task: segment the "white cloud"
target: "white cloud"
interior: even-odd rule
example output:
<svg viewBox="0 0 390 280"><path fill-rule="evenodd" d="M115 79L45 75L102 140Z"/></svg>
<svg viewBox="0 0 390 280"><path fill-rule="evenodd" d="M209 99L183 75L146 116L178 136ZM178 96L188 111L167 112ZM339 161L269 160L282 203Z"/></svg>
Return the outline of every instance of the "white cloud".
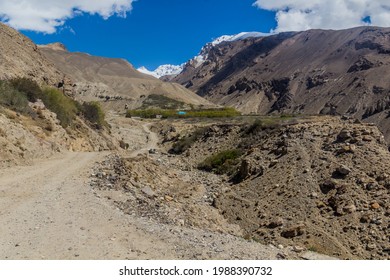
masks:
<svg viewBox="0 0 390 280"><path fill-rule="evenodd" d="M258 0L253 4L262 9L276 11L277 28L273 31L279 32L288 31L299 31L318 28L323 29L344 29L368 24L364 19L369 17L373 26L390 27L390 5L389 0L298 0Z"/></svg>
<svg viewBox="0 0 390 280"><path fill-rule="evenodd" d="M37 31L47 33L54 33L58 27L63 26L66 20L83 13L93 14L97 14L106 19L114 15L125 17L127 12L131 11L132 7L132 3L137 0L0 0L0 20L17 29Z"/></svg>

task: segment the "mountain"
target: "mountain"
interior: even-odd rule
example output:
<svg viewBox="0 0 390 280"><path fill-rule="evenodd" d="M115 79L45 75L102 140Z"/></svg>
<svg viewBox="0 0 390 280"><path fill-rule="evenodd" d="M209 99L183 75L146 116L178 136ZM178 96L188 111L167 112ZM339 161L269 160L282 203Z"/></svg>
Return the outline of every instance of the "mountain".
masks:
<svg viewBox="0 0 390 280"><path fill-rule="evenodd" d="M200 65L187 64L182 72L172 80L178 82L209 100L222 105L235 107L245 113L271 114L275 113L324 114L347 114L354 117L378 124L389 141L390 139L390 122L388 118L390 111L390 80L386 78L390 75L390 28L366 27L360 27L346 30L311 30L303 32L293 32L276 34L271 36L224 42L213 46L208 46L208 55Z"/></svg>
<svg viewBox="0 0 390 280"><path fill-rule="evenodd" d="M32 79L41 84L57 86L64 82L64 76L58 69L43 56L35 44L30 39L13 29L1 23L0 24L0 79L6 79L18 77L27 77Z"/></svg>
<svg viewBox="0 0 390 280"><path fill-rule="evenodd" d="M85 101L111 101L104 103L106 108L113 109L123 109L125 103L130 108L135 108L141 106L144 99L151 94L162 95L190 104L197 105L211 105L211 103L180 85L175 83L167 83L138 71L126 60L100 57L78 52L70 52L61 44L56 43L44 46L39 46L40 52L59 69L71 78L74 83L72 87L75 98Z"/></svg>
<svg viewBox="0 0 390 280"><path fill-rule="evenodd" d="M157 68L153 71L148 70L145 66L144 68L143 66L137 69L140 72L145 74L150 75L156 78L160 78L164 76L167 76L176 75L182 72L184 64L180 65L175 65L165 64L167 65L162 65Z"/></svg>
<svg viewBox="0 0 390 280"><path fill-rule="evenodd" d="M228 42L246 39L247 38L252 38L260 37L268 35L263 33L257 32L242 32L235 35L224 35L217 38L211 42L207 43L201 50L199 54L191 59L187 62L180 65L172 65L168 64L160 66L153 71L149 70L143 66L137 69L139 72L153 76L157 78L162 78L162 80L169 81L182 72L187 65L191 65L195 67L200 66L203 62L207 60L208 56L208 51L213 47L223 42Z"/></svg>

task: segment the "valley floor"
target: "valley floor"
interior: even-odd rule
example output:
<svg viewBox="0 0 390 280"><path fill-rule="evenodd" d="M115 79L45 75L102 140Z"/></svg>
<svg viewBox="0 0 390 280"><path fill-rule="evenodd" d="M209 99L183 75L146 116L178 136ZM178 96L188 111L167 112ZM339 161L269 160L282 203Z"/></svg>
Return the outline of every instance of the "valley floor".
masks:
<svg viewBox="0 0 390 280"><path fill-rule="evenodd" d="M162 223L148 217L129 215L120 210L111 198L124 195L113 190L108 193L91 187L91 174L104 159L115 156L108 152L93 152L89 153L69 152L44 161L36 161L32 166L19 166L0 170L0 236L0 259L266 259L289 258L295 259L301 257L290 248L278 249L272 246L267 246L225 233L213 232L206 229ZM135 149L126 153L130 159L156 146L157 136L149 130L148 125L136 121L114 116L111 120L113 124L113 134L126 140ZM306 255L306 259L314 256Z"/></svg>

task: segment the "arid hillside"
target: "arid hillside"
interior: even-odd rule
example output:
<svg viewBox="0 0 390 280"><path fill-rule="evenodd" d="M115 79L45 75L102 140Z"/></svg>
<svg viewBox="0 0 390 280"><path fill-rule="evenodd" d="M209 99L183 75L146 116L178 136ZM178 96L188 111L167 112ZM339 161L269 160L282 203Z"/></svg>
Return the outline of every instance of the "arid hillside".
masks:
<svg viewBox="0 0 390 280"><path fill-rule="evenodd" d="M160 157L159 165L174 166L183 171L177 172L183 180L192 182L190 187L183 184L181 188L162 189L156 184L152 187L155 192L165 191L179 203L187 205L178 217L185 224L197 226L208 223L207 228L221 228L227 231L226 223L237 226L243 237L279 247L296 246L338 258L361 259L385 259L389 258L390 232L388 227L390 214L389 171L390 157L383 136L374 125L361 123L352 119L341 119L337 117L314 117L310 118L267 118L250 123L241 121L210 124L170 123L155 129L161 134L163 146L173 154L173 158ZM207 212L207 220L196 216L200 210L187 213L192 207L201 207L206 201L213 211L213 216ZM205 193L201 200L195 190ZM225 227L216 221L225 220ZM130 174L136 174L133 166ZM165 209L160 207L154 211Z"/></svg>
<svg viewBox="0 0 390 280"><path fill-rule="evenodd" d="M224 42L211 48L208 52L208 59L197 68L188 63L183 72L173 79L207 99L216 103L235 107L246 113L258 113L262 114L279 113L326 114L346 114L378 124L388 140L390 126L387 117L390 107L390 82L387 78L390 74L390 28L359 27L351 29L338 31L326 30L311 30L303 32L282 33L263 38L252 38L231 42Z"/></svg>
<svg viewBox="0 0 390 280"><path fill-rule="evenodd" d="M0 22L0 79L8 79L18 77L25 77L33 79L40 84L44 84L54 86L62 86L62 85L66 79L60 71L42 55L38 48L30 39L13 29Z"/></svg>
<svg viewBox="0 0 390 280"><path fill-rule="evenodd" d="M28 164L35 160L49 157L57 153L67 151L96 151L113 149L115 145L111 140L107 128L96 129L94 122L91 118L88 120L86 107L81 104L77 104L69 97L72 93L70 79L43 56L36 45L29 39L20 33L5 25L0 23L0 150L0 168L17 164Z"/></svg>
<svg viewBox="0 0 390 280"><path fill-rule="evenodd" d="M142 102L150 95L163 95L173 99L181 101L188 104L208 106L212 104L179 84L163 82L155 78L137 71L130 63L125 60L99 57L77 52L68 52L66 48L57 43L39 47L45 57L56 65L57 68L71 77L74 82L73 87L76 99L91 101L91 100L104 101L108 102L104 105L110 109L122 109L126 103L130 108L136 108L142 105Z"/></svg>

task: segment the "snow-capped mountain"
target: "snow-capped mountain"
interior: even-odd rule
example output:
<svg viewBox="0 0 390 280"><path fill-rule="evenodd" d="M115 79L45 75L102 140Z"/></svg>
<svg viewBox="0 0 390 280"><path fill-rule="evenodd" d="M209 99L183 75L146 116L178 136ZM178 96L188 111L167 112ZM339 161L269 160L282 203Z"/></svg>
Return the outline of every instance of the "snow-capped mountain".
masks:
<svg viewBox="0 0 390 280"><path fill-rule="evenodd" d="M162 65L153 71L148 70L147 68L143 66L137 69L139 71L145 74L153 76L157 78L158 78L169 75L176 75L182 72L184 65L184 64L179 65L175 65L165 64L167 65Z"/></svg>
<svg viewBox="0 0 390 280"><path fill-rule="evenodd" d="M188 62L191 65L196 68L200 66L202 64L208 59L208 55L211 48L214 47L223 42L228 42L240 40L243 40L247 38L254 38L261 37L269 35L269 34L262 33L258 32L241 32L241 33L234 35L224 35L217 38L211 42L206 44L201 50L199 54L193 58Z"/></svg>
<svg viewBox="0 0 390 280"><path fill-rule="evenodd" d="M219 37L211 42L207 43L201 50L199 54L191 59L187 62L180 65L171 65L169 64L160 66L152 72L143 66L137 69L139 71L146 74L159 78L164 76L173 75L177 75L181 73L186 65L188 64L196 68L205 62L208 58L208 54L210 49L215 46L223 42L227 42L241 40L248 38L255 37L261 37L269 35L264 33L256 32L242 32L235 35L224 35Z"/></svg>
<svg viewBox="0 0 390 280"><path fill-rule="evenodd" d="M223 42L225 42L241 40L248 38L254 38L261 37L269 35L269 34L262 33L258 32L241 32L241 33L234 35L224 35L219 37L210 43L212 46L215 46Z"/></svg>

